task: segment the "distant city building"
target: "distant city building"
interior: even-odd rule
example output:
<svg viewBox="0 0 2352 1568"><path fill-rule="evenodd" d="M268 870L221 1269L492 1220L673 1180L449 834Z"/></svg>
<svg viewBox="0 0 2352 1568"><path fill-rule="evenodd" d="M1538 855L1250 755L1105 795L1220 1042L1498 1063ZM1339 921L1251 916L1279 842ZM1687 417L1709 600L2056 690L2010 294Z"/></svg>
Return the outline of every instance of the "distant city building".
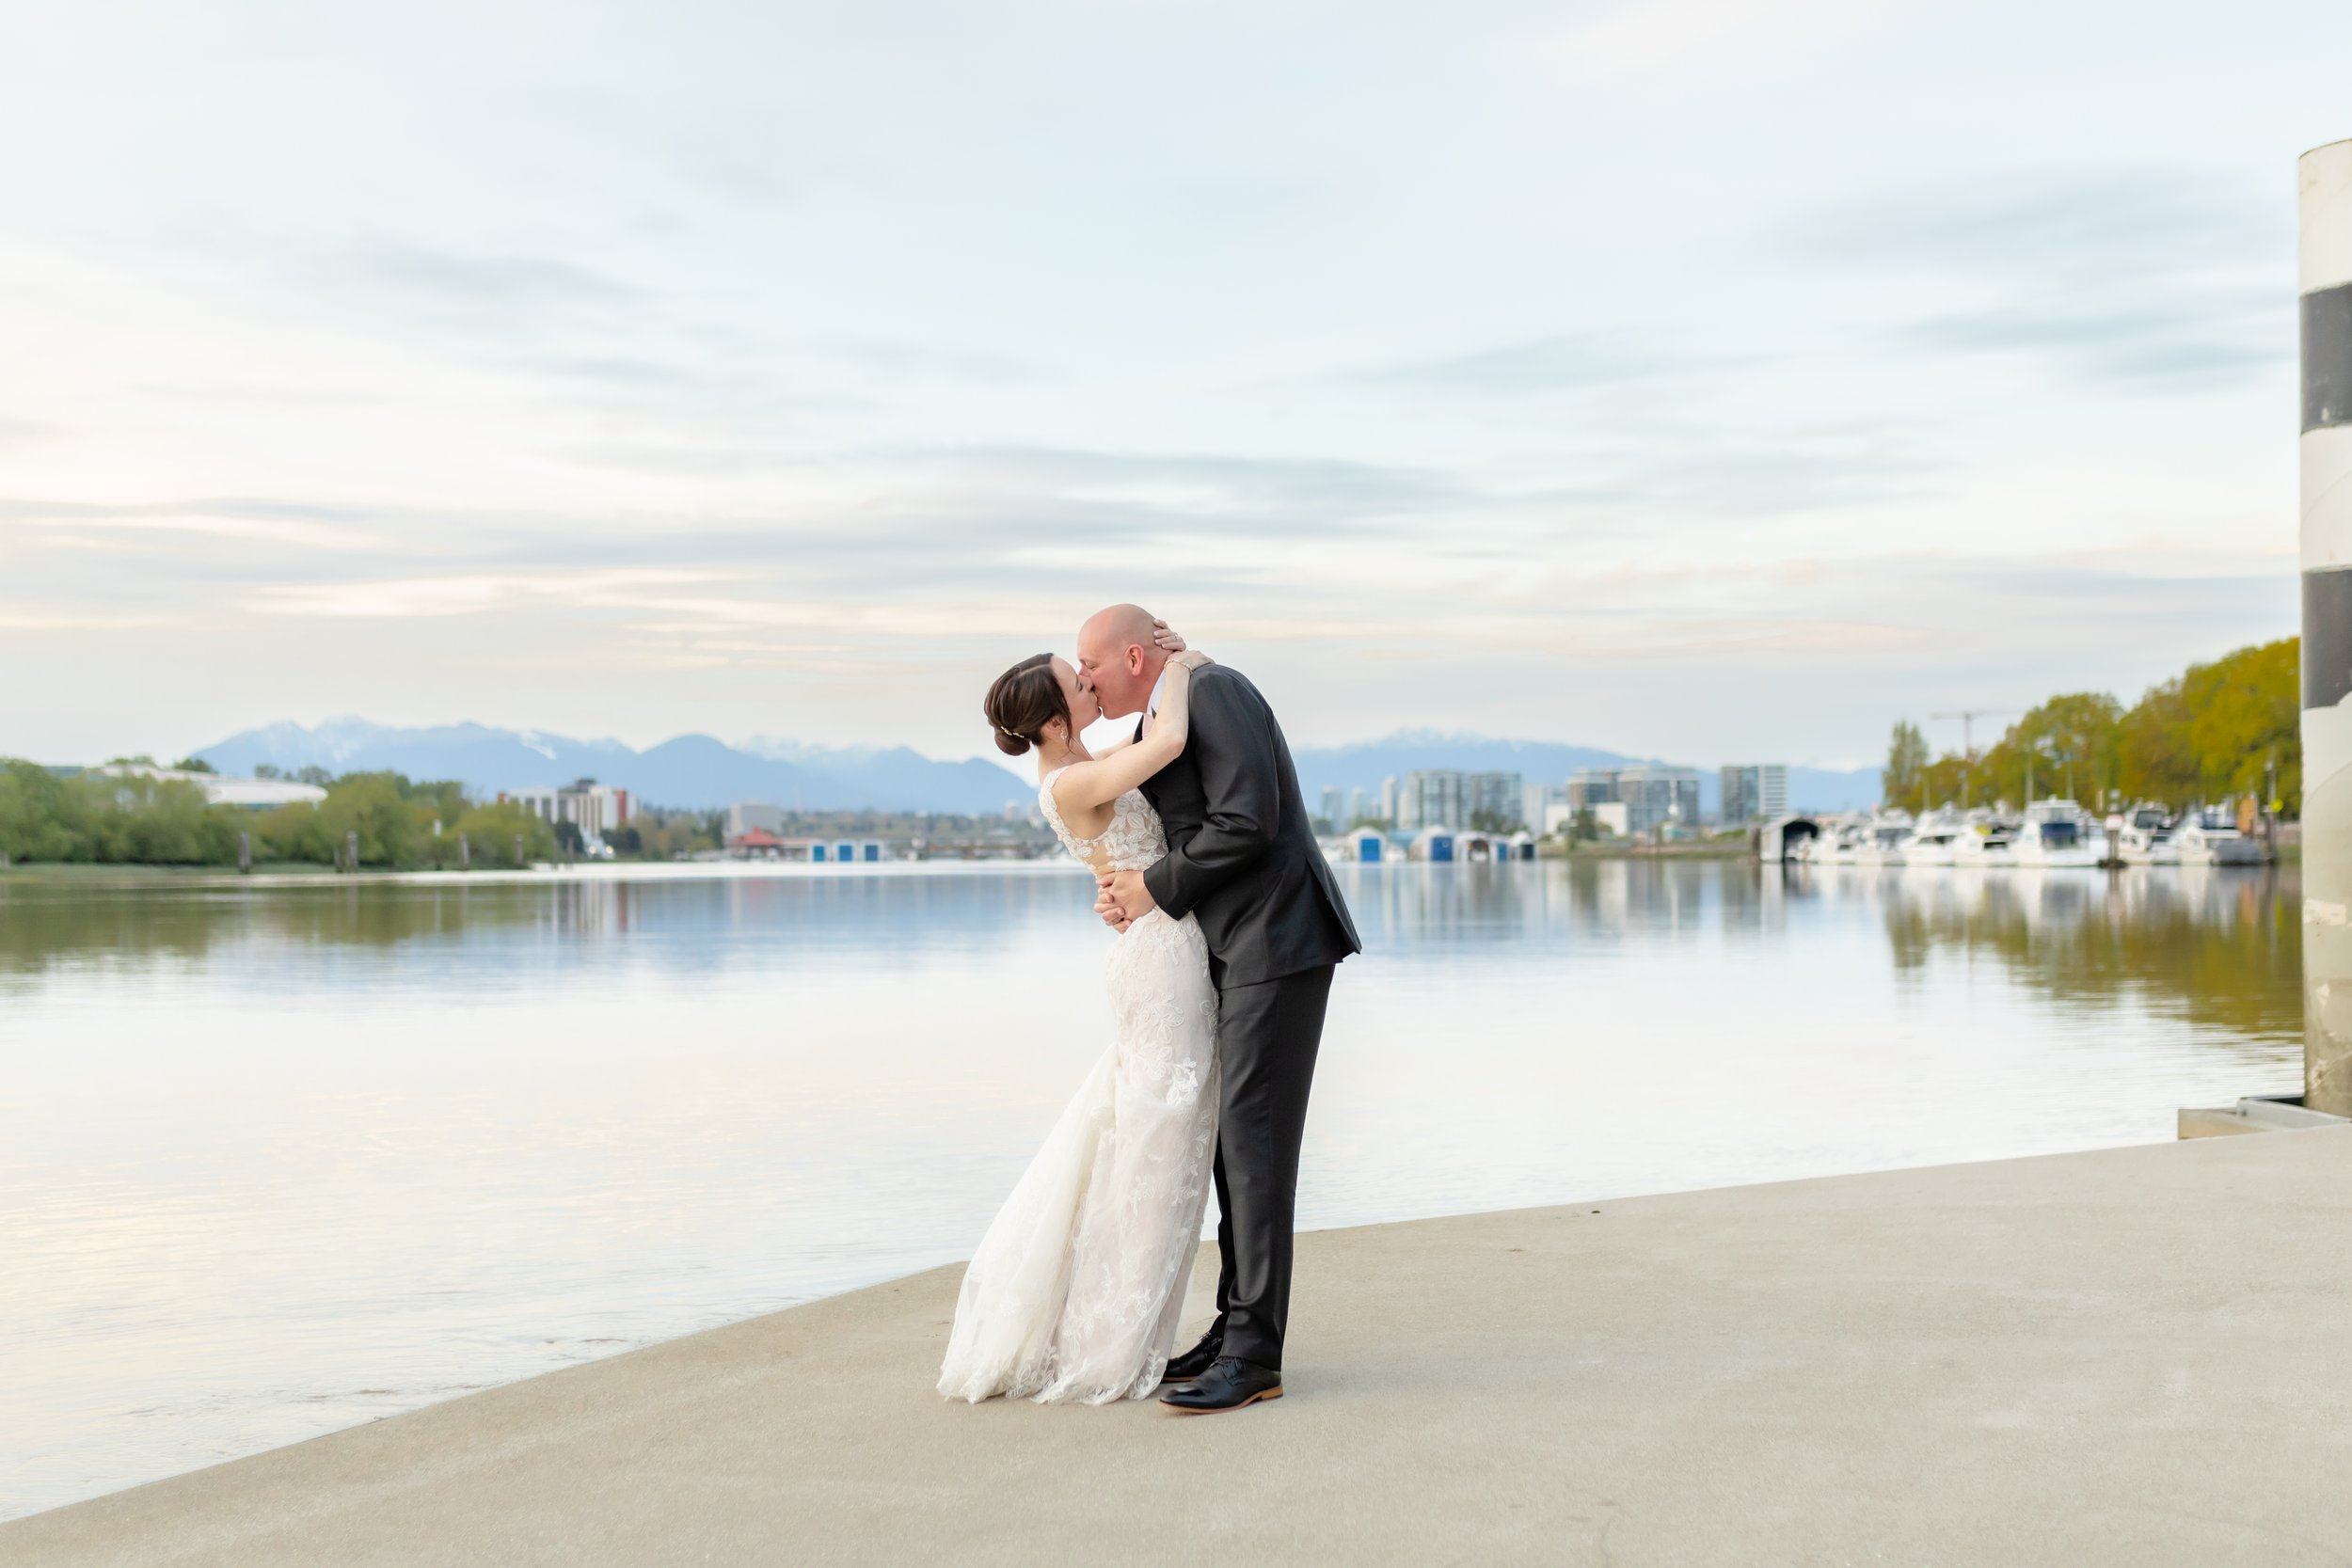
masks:
<svg viewBox="0 0 2352 1568"><path fill-rule="evenodd" d="M1553 822L1573 818L1574 808L1569 800L1567 785L1564 784L1527 784L1521 788L1520 822L1531 830L1549 835L1558 831Z"/></svg>
<svg viewBox="0 0 2352 1568"><path fill-rule="evenodd" d="M781 834L784 814L780 807L766 802L741 801L729 807L727 821L727 836L731 841L756 831L771 835Z"/></svg>
<svg viewBox="0 0 2352 1568"><path fill-rule="evenodd" d="M578 828L584 841L599 843L606 832L616 829L637 810L628 789L599 784L596 780L583 778L567 786L500 792L499 801L512 800L550 824L571 822Z"/></svg>
<svg viewBox="0 0 2352 1568"><path fill-rule="evenodd" d="M1395 776L1388 776L1384 781L1381 792L1380 819L1393 828L1400 827L1401 795L1399 781Z"/></svg>
<svg viewBox="0 0 2352 1568"><path fill-rule="evenodd" d="M1656 764L1635 764L1615 770L1615 797L1627 807L1628 832L1638 837L1648 837L1655 829L1670 825L1695 829L1699 820L1699 779L1695 768Z"/></svg>
<svg viewBox="0 0 2352 1568"><path fill-rule="evenodd" d="M1465 800L1470 814L1464 823L1498 830L1509 829L1524 823L1521 774L1498 771L1467 775L1465 785Z"/></svg>
<svg viewBox="0 0 2352 1568"><path fill-rule="evenodd" d="M843 840L804 836L784 837L755 826L725 839L724 851L729 858L746 860L773 860L832 864L874 863L888 858L883 843L874 840Z"/></svg>
<svg viewBox="0 0 2352 1568"><path fill-rule="evenodd" d="M1406 774L1398 789L1394 825L1401 832L1416 832L1436 828L1458 828L1468 826L1470 805L1466 788L1468 776L1456 770L1415 770Z"/></svg>
<svg viewBox="0 0 2352 1568"><path fill-rule="evenodd" d="M1568 801L1573 808L1583 810L1618 800L1618 769L1581 768L1571 773L1566 784Z"/></svg>
<svg viewBox="0 0 2352 1568"><path fill-rule="evenodd" d="M1360 787L1354 787L1349 792L1347 827L1363 821L1372 816L1372 802L1367 791Z"/></svg>
<svg viewBox="0 0 2352 1568"><path fill-rule="evenodd" d="M1345 828L1348 824L1343 815L1344 805L1343 791L1338 786L1327 786L1321 792L1320 818L1335 832Z"/></svg>
<svg viewBox="0 0 2352 1568"><path fill-rule="evenodd" d="M1788 814L1788 769L1785 764L1725 765L1721 770L1723 821L1729 825L1775 820Z"/></svg>
<svg viewBox="0 0 2352 1568"><path fill-rule="evenodd" d="M1625 802L1616 800L1597 801L1587 808L1592 814L1596 828L1602 833L1616 836L1627 836L1629 829L1629 808Z"/></svg>

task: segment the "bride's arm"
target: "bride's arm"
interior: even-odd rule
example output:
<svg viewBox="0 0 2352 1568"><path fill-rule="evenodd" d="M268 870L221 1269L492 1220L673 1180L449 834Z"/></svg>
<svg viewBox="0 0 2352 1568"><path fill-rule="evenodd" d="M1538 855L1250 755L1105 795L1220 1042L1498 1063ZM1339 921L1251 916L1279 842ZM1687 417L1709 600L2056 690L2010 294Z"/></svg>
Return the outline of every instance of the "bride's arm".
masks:
<svg viewBox="0 0 2352 1568"><path fill-rule="evenodd" d="M1155 618L1152 623L1156 646L1172 655L1184 654L1187 648L1184 639L1163 620ZM1135 743L1133 734L1128 734L1110 743L1095 753L1096 760L1103 760L1123 751Z"/></svg>
<svg viewBox="0 0 2352 1568"><path fill-rule="evenodd" d="M1147 736L1105 755L1066 768L1054 784L1056 803L1066 813L1104 805L1152 777L1183 752L1188 734L1191 674L1194 669L1210 661L1205 655L1190 651L1172 657L1167 665L1167 684L1160 708Z"/></svg>

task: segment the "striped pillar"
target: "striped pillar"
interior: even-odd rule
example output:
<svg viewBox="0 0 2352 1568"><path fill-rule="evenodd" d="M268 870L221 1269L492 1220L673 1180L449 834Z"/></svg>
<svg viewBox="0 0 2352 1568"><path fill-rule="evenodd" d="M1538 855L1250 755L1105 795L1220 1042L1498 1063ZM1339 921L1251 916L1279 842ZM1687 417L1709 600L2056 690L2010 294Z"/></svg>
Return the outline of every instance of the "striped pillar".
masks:
<svg viewBox="0 0 2352 1568"><path fill-rule="evenodd" d="M2303 804L2303 941L2306 1012L2306 1104L2314 1109L2352 1116L2352 139L2307 151L2298 162L2301 373L2300 512Z"/></svg>

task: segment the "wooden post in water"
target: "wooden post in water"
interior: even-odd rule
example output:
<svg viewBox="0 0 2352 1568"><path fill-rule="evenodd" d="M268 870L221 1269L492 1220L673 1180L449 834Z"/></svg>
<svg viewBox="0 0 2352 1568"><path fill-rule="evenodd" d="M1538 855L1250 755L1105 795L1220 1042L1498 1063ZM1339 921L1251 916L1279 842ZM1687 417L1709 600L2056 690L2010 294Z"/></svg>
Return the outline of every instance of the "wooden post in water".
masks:
<svg viewBox="0 0 2352 1568"><path fill-rule="evenodd" d="M249 832L240 831L238 837L238 868L241 875L249 875L251 868L251 844Z"/></svg>
<svg viewBox="0 0 2352 1568"><path fill-rule="evenodd" d="M2352 1115L2352 139L2308 150L2298 161L2301 414L2300 423L2301 723L2304 772L2302 890L2307 1108L2342 1116Z"/></svg>

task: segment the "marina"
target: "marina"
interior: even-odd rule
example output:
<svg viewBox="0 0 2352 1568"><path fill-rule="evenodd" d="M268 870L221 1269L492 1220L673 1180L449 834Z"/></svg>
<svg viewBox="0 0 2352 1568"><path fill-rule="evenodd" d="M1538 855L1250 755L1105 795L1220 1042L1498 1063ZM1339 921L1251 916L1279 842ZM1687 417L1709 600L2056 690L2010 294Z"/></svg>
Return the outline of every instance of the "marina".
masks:
<svg viewBox="0 0 2352 1568"><path fill-rule="evenodd" d="M1890 868L1934 867L2029 872L2118 869L2129 866L2253 867L2275 863L2280 855L2275 824L2258 825L2250 832L2226 810L2197 807L2174 816L2156 807L2139 806L2101 818L2071 799L2052 798L2034 801L2020 815L2005 816L1984 807L1963 812L1947 807L1916 818L1901 810L1837 816L1783 818L1757 832L1758 858L1784 864Z"/></svg>

